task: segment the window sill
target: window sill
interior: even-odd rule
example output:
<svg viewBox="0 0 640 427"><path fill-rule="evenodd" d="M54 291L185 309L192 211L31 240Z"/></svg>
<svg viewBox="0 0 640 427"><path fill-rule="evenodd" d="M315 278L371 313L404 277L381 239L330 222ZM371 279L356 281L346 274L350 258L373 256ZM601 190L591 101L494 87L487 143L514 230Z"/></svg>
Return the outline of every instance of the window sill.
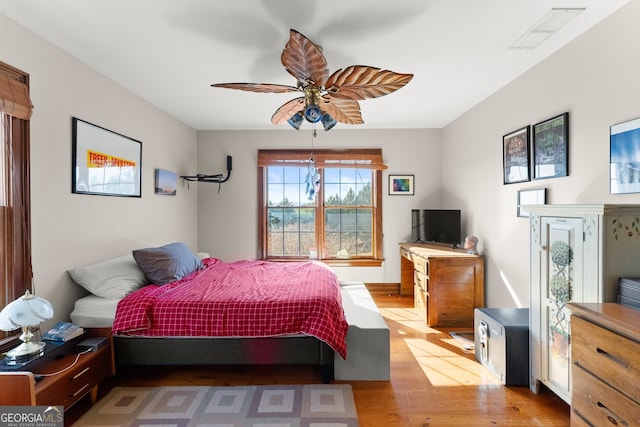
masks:
<svg viewBox="0 0 640 427"><path fill-rule="evenodd" d="M380 267L384 260L376 259L353 259L349 258L341 259L334 258L328 259L320 259L298 258L270 258L266 261L281 262L295 262L318 261L333 267Z"/></svg>

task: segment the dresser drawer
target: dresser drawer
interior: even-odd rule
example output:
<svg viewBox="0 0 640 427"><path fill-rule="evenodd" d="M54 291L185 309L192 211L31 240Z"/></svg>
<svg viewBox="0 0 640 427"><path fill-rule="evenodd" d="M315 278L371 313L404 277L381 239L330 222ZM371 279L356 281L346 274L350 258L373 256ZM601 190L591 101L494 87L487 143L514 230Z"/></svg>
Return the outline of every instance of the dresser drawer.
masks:
<svg viewBox="0 0 640 427"><path fill-rule="evenodd" d="M428 261L424 258L417 256L413 256L414 269L425 275L428 275Z"/></svg>
<svg viewBox="0 0 640 427"><path fill-rule="evenodd" d="M427 310L426 293L421 288L416 285L414 288L414 307L421 320L423 320L425 323L427 319Z"/></svg>
<svg viewBox="0 0 640 427"><path fill-rule="evenodd" d="M579 425L578 418L574 424L574 417L578 416L587 421L588 425L599 426L640 426L640 406L605 383L578 366L574 366L572 373L573 388L572 395L572 425Z"/></svg>
<svg viewBox="0 0 640 427"><path fill-rule="evenodd" d="M81 355L73 368L52 377L52 381L51 385L41 390L37 390L36 399L38 405L55 406L62 405L66 409L88 393L102 381L111 374L111 358L110 347L106 346L96 352Z"/></svg>
<svg viewBox="0 0 640 427"><path fill-rule="evenodd" d="M640 382L636 379L640 368L640 343L629 339L596 325L579 317L571 316L571 352L572 362L600 378L606 378L607 383L624 394L640 400Z"/></svg>
<svg viewBox="0 0 640 427"><path fill-rule="evenodd" d="M589 424L578 414L574 411L572 409L570 416L570 427L593 427L593 426Z"/></svg>
<svg viewBox="0 0 640 427"><path fill-rule="evenodd" d="M416 270L414 270L414 281L415 285L420 287L424 293L428 291L428 280L427 276L420 272Z"/></svg>

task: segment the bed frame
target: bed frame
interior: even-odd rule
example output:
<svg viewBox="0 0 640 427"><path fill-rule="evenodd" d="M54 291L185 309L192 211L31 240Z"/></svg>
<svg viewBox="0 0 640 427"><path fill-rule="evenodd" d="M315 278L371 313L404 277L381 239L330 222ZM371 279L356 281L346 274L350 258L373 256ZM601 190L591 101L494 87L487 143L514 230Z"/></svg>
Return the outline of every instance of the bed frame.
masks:
<svg viewBox="0 0 640 427"><path fill-rule="evenodd" d="M156 338L121 336L113 336L116 365L251 365L264 364L297 365L315 365L319 366L323 382L328 383L333 379L334 351L325 343L313 337L301 336L266 338Z"/></svg>

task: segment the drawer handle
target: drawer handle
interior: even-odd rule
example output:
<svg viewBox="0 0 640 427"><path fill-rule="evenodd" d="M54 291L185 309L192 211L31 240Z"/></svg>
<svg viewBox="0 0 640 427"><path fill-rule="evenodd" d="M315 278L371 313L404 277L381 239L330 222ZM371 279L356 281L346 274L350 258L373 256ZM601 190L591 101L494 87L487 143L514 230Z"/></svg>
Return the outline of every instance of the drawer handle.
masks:
<svg viewBox="0 0 640 427"><path fill-rule="evenodd" d="M79 373L72 377L72 380L74 380L80 377L88 371L90 370L90 367L86 367L86 368L79 372Z"/></svg>
<svg viewBox="0 0 640 427"><path fill-rule="evenodd" d="M621 424L624 426L629 426L628 422L625 421L621 419L612 411L604 404L602 402L598 401L597 403L598 407L599 407L605 410L611 414L611 415L606 414L606 416L610 423L617 426L617 425ZM620 422L617 421L620 420Z"/></svg>
<svg viewBox="0 0 640 427"><path fill-rule="evenodd" d="M81 394L84 390L90 386L90 384L86 384L83 386L70 396L72 397L76 397Z"/></svg>
<svg viewBox="0 0 640 427"><path fill-rule="evenodd" d="M610 354L610 353L598 347L597 349L597 353L602 355L612 361L626 368L629 368L630 364L627 362Z"/></svg>

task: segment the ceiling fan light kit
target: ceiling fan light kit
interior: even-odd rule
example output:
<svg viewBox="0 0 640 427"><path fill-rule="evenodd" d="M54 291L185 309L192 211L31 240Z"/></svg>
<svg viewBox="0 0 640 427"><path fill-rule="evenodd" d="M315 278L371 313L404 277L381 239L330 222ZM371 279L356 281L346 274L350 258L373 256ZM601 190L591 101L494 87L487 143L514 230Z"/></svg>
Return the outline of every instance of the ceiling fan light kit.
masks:
<svg viewBox="0 0 640 427"><path fill-rule="evenodd" d="M371 98L375 98L392 93L406 85L413 78L413 74L403 74L368 66L355 65L340 69L329 75L326 60L320 47L296 30L290 29L290 38L281 55L281 61L286 70L297 80L296 86L260 83L220 83L210 85L216 87L263 93L275 93L302 92L304 96L296 98L282 105L273 115L271 120L274 125L289 123L294 129L299 130L304 120L313 124L321 122L325 131L332 129L338 122L346 124L362 124L363 122L358 101Z"/></svg>

